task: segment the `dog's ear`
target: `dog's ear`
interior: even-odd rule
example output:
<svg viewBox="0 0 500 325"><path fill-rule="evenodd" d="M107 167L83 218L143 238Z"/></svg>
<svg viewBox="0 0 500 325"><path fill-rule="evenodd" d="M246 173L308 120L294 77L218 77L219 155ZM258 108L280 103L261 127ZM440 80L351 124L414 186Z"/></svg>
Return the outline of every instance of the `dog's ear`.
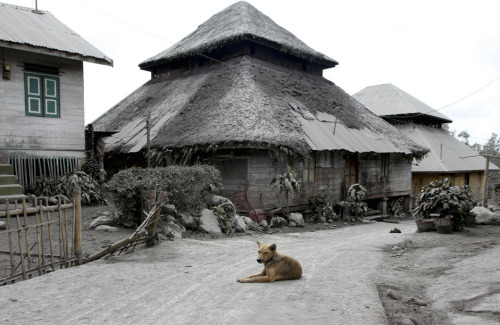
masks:
<svg viewBox="0 0 500 325"><path fill-rule="evenodd" d="M276 251L276 244L273 244L269 246L270 250L274 252Z"/></svg>
<svg viewBox="0 0 500 325"><path fill-rule="evenodd" d="M260 248L261 244L261 243L257 241L257 244Z"/></svg>

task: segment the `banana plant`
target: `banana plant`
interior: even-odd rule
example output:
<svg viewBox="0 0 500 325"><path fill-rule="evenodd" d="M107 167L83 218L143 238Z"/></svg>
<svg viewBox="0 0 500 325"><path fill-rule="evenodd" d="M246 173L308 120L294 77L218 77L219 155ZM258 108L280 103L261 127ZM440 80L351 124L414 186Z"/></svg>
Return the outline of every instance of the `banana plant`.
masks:
<svg viewBox="0 0 500 325"><path fill-rule="evenodd" d="M289 193L296 193L301 191L300 181L296 180L296 172L292 171L290 166L287 164L287 170L284 174L278 175L272 179L269 185L272 187L273 191L278 191L281 195L281 193L285 192L286 205L287 211L287 217L289 214L289 206L288 201Z"/></svg>

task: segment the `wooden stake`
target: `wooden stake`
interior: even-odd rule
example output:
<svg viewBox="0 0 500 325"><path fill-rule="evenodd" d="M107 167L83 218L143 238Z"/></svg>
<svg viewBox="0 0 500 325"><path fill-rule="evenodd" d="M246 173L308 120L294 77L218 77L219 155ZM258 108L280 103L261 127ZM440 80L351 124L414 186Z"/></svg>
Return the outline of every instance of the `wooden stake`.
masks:
<svg viewBox="0 0 500 325"><path fill-rule="evenodd" d="M41 240L42 262L42 266L45 266L45 255L46 257L45 250L45 239L43 227L44 227L43 207L43 201L41 200L39 201L40 215L39 213L40 219L40 236Z"/></svg>
<svg viewBox="0 0 500 325"><path fill-rule="evenodd" d="M73 188L73 197L75 206L74 209L75 214L74 225L73 224L74 230L74 241L75 255L77 258L77 265L82 265L82 234L81 211L81 192L80 188Z"/></svg>
<svg viewBox="0 0 500 325"><path fill-rule="evenodd" d="M40 239L40 227L39 214L38 211L35 215L36 225L37 248L38 256L38 272L40 276L43 274L42 271L42 261ZM38 207L38 203L35 199L35 207Z"/></svg>
<svg viewBox="0 0 500 325"><path fill-rule="evenodd" d="M55 271L54 256L52 240L52 235L50 219L50 212L51 211L47 210L48 231L49 239L49 247L51 259L51 265L52 271ZM49 206L48 199L48 198L45 199L46 204L47 208Z"/></svg>
<svg viewBox="0 0 500 325"><path fill-rule="evenodd" d="M27 215L27 206L26 201L24 198L22 201L23 209L24 223L25 229L25 233L26 249L28 261L28 269L31 270L32 268L31 255L30 250L29 231ZM32 277L30 273L29 278L31 278Z"/></svg>
<svg viewBox="0 0 500 325"><path fill-rule="evenodd" d="M11 269L11 275L14 275L15 269L15 267L13 255L13 249L12 234L9 230L8 236L9 246L10 257ZM6 207L7 219L6 218L7 224L7 229L10 230L11 230L10 216L9 204L9 200L6 200L5 203Z"/></svg>
<svg viewBox="0 0 500 325"><path fill-rule="evenodd" d="M16 214L17 225L18 239L19 250L21 258L21 262L22 276L23 280L26 280L26 270L24 262L24 256L22 247L22 237L21 230L22 230L20 221L19 214ZM16 200L15 203L16 209L18 208L18 204Z"/></svg>

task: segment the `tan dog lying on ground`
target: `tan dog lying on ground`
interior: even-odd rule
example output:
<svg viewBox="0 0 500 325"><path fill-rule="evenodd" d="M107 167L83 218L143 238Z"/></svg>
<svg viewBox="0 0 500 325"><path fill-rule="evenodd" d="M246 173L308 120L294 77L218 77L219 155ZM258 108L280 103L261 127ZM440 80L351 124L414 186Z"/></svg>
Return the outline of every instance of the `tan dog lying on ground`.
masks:
<svg viewBox="0 0 500 325"><path fill-rule="evenodd" d="M277 252L275 244L262 244L258 242L257 243L259 247L257 262L264 264L264 268L261 273L238 279L237 281L242 283L261 282L272 282L282 280L290 280L299 279L302 274L302 269L300 263L293 258L284 255Z"/></svg>

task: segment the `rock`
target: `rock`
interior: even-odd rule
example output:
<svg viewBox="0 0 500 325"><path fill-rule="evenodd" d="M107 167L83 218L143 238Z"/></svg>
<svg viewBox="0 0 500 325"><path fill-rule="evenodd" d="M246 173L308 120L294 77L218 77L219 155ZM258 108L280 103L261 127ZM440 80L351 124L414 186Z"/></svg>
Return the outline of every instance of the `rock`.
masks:
<svg viewBox="0 0 500 325"><path fill-rule="evenodd" d="M394 300L402 300L403 297L397 292L395 290L389 289L387 292L387 296Z"/></svg>
<svg viewBox="0 0 500 325"><path fill-rule="evenodd" d="M268 222L266 220L262 220L259 222L259 226L266 228L268 227Z"/></svg>
<svg viewBox="0 0 500 325"><path fill-rule="evenodd" d="M254 223L252 219L248 217L244 217L244 220L247 225L247 226L251 224L255 224Z"/></svg>
<svg viewBox="0 0 500 325"><path fill-rule="evenodd" d="M98 217L92 221L88 228L90 229L94 229L99 226L102 225L109 225L113 223L115 221L114 218L112 218L108 216L100 216Z"/></svg>
<svg viewBox="0 0 500 325"><path fill-rule="evenodd" d="M167 214L165 218L167 222L176 222L176 221L175 217L171 216L173 215Z"/></svg>
<svg viewBox="0 0 500 325"><path fill-rule="evenodd" d="M224 197L216 195L213 195L211 199L211 203L214 205L219 205L223 203L233 203L230 200Z"/></svg>
<svg viewBox="0 0 500 325"><path fill-rule="evenodd" d="M177 215L177 211L175 206L172 204L166 204L162 206L162 212L167 214L175 216Z"/></svg>
<svg viewBox="0 0 500 325"><path fill-rule="evenodd" d="M397 246L394 246L390 249L393 251L398 251L403 250L403 248L399 246L395 245Z"/></svg>
<svg viewBox="0 0 500 325"><path fill-rule="evenodd" d="M476 214L476 224L485 225L491 225L500 224L500 212L493 212L489 209L484 207L474 207L471 211L472 213Z"/></svg>
<svg viewBox="0 0 500 325"><path fill-rule="evenodd" d="M92 219L95 219L99 217L103 217L114 218L114 213L110 211L98 211L93 214Z"/></svg>
<svg viewBox="0 0 500 325"><path fill-rule="evenodd" d="M136 223L134 221L130 220L123 222L123 226L126 228L136 228L138 227Z"/></svg>
<svg viewBox="0 0 500 325"><path fill-rule="evenodd" d="M294 222L297 226L302 227L306 226L305 225L305 222L303 217L302 214L298 213L291 213L289 216L289 218L290 222Z"/></svg>
<svg viewBox="0 0 500 325"><path fill-rule="evenodd" d="M427 304L422 300L416 297L410 297L407 301L407 303L413 303L419 306L427 306Z"/></svg>
<svg viewBox="0 0 500 325"><path fill-rule="evenodd" d="M328 223L332 223L335 222L331 219L328 219L327 221Z"/></svg>
<svg viewBox="0 0 500 325"><path fill-rule="evenodd" d="M58 205L58 201L57 197L56 197L52 196L54 197L49 197L48 200L49 205Z"/></svg>
<svg viewBox="0 0 500 325"><path fill-rule="evenodd" d="M197 231L198 226L195 219L189 214L183 213L182 212L179 216L179 223L185 227L186 229L195 231L196 229Z"/></svg>
<svg viewBox="0 0 500 325"><path fill-rule="evenodd" d="M289 221L289 224L287 224L291 227L295 227L298 225L293 221Z"/></svg>
<svg viewBox="0 0 500 325"><path fill-rule="evenodd" d="M398 228L394 228L390 230L389 233L401 233L401 229L400 231Z"/></svg>
<svg viewBox="0 0 500 325"><path fill-rule="evenodd" d="M326 223L327 221L325 217L323 216L322 216L318 218L318 223Z"/></svg>
<svg viewBox="0 0 500 325"><path fill-rule="evenodd" d="M419 324L415 324L410 318L405 317L399 321L398 324L403 325L417 325Z"/></svg>
<svg viewBox="0 0 500 325"><path fill-rule="evenodd" d="M235 217L231 219L232 225L236 232L242 233L246 232L247 228L247 225L245 221L245 217L244 217L237 215Z"/></svg>
<svg viewBox="0 0 500 325"><path fill-rule="evenodd" d="M222 233L217 217L212 210L207 209L203 209L202 212L200 219L200 224L198 228L198 230L199 230L206 233L221 234L223 234Z"/></svg>
<svg viewBox="0 0 500 325"><path fill-rule="evenodd" d="M186 232L186 228L185 228L181 225L177 224L177 223L172 221L168 221L166 225L163 230L163 231L167 237L168 238L181 239Z"/></svg>
<svg viewBox="0 0 500 325"><path fill-rule="evenodd" d="M100 225L96 227L95 230L100 231L112 232L116 232L119 231L119 228L106 225Z"/></svg>
<svg viewBox="0 0 500 325"><path fill-rule="evenodd" d="M6 222L2 221L0 221L0 229L6 229Z"/></svg>

